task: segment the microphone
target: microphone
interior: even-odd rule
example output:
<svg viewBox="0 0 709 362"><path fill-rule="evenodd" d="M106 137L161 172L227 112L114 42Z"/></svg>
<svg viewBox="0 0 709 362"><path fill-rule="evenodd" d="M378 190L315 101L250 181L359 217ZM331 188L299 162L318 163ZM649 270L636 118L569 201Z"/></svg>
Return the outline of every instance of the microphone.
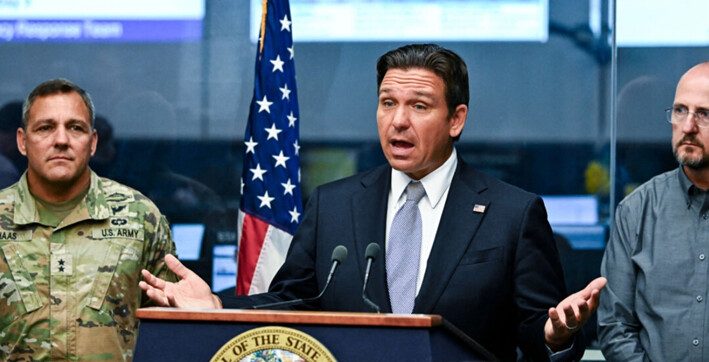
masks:
<svg viewBox="0 0 709 362"><path fill-rule="evenodd" d="M364 280L363 284L362 295L363 300L373 309L378 313L380 313L380 309L379 306L369 299L366 295L366 288L369 277L371 267L373 263L378 256L380 252L380 248L379 244L372 242L367 247L365 253L365 257L367 262Z"/></svg>
<svg viewBox="0 0 709 362"><path fill-rule="evenodd" d="M317 296L309 298L302 298L286 301L282 301L258 305L252 306L251 309L265 309L275 307L289 306L307 303L314 301L322 297L322 296L328 287L333 276L338 266L346 260L348 251L346 247L341 244L334 248L331 258L332 265L325 284L322 290Z"/></svg>

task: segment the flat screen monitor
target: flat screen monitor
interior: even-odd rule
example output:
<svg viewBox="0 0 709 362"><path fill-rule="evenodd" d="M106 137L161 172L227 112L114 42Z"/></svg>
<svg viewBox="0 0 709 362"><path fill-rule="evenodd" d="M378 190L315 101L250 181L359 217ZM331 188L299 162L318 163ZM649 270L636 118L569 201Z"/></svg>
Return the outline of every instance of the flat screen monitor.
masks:
<svg viewBox="0 0 709 362"><path fill-rule="evenodd" d="M548 37L548 0L383 0L379 1L363 0L290 0L290 7L293 25L293 41L317 42L358 41L531 41L545 42ZM251 0L251 41L256 42L258 38L262 11L261 0Z"/></svg>
<svg viewBox="0 0 709 362"><path fill-rule="evenodd" d="M602 249L605 247L607 226L599 221L599 206L598 199L592 195L554 195L552 196L542 196L548 215L548 220L552 228L553 232L564 237L568 242L571 249Z"/></svg>
<svg viewBox="0 0 709 362"><path fill-rule="evenodd" d="M616 41L618 46L625 47L659 47L666 46L670 47L685 46L709 46L709 22L706 18L709 11L709 1L703 0L622 0L616 2L616 9L617 17L616 22L617 32Z"/></svg>
<svg viewBox="0 0 709 362"><path fill-rule="evenodd" d="M178 223L171 226L172 236L176 246L179 259L189 261L199 260L205 228L204 224L200 224L196 223L192 224L182 224Z"/></svg>
<svg viewBox="0 0 709 362"><path fill-rule="evenodd" d="M216 293L235 286L236 284L237 265L236 260L237 245L224 245L215 245L213 249L212 282L212 291Z"/></svg>
<svg viewBox="0 0 709 362"><path fill-rule="evenodd" d="M592 195L553 195L551 196L542 196L548 215L548 220L551 225L592 225L598 223L598 217L599 207L597 198Z"/></svg>
<svg viewBox="0 0 709 362"><path fill-rule="evenodd" d="M202 39L202 23L205 12L205 0L132 0L110 1L82 0L0 0L0 42L153 42L198 41Z"/></svg>

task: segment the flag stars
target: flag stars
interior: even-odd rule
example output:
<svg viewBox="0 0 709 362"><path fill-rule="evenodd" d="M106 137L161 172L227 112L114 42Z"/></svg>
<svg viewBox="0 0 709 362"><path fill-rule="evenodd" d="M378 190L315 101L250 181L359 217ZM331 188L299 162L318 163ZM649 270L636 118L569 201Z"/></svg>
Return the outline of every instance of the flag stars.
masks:
<svg viewBox="0 0 709 362"><path fill-rule="evenodd" d="M240 182L242 191L239 217L244 230L249 227L249 218L253 217L284 232L283 242L278 241L276 247L278 253L285 253L288 243L305 213L301 196L302 185L301 181L300 156L293 153L293 141L298 149L299 112L297 102L298 94L294 68L294 53L291 15L271 6L263 15L263 29L257 49L252 101L248 105L249 113L247 131L238 141L244 142L239 148L243 151L244 161ZM256 270L269 276L279 267L266 258L264 249L257 265L245 267L244 276ZM251 238L245 232L240 243L258 245L275 236L272 231ZM261 292L269 289L260 279L247 277L244 281L251 284L251 291ZM247 285L239 284L239 290ZM240 267L246 265L239 260Z"/></svg>
<svg viewBox="0 0 709 362"><path fill-rule="evenodd" d="M294 116L292 111L285 117L288 119L289 123L289 127L294 127L297 120L298 119Z"/></svg>
<svg viewBox="0 0 709 362"><path fill-rule="evenodd" d="M289 214L291 215L291 223L298 223L300 214L297 209L297 207L294 207L294 209L290 211L289 210Z"/></svg>
<svg viewBox="0 0 709 362"><path fill-rule="evenodd" d="M276 161L276 162L274 167L283 166L281 167L286 168L286 164L284 163L291 157L284 156L283 151L280 151L279 155L273 156L272 156Z"/></svg>
<svg viewBox="0 0 709 362"><path fill-rule="evenodd" d="M269 61L273 64L273 68L272 72L274 72L277 70L281 71L279 72L284 72L284 71L283 67L284 63L280 58L280 56L279 54L275 60L271 60Z"/></svg>
<svg viewBox="0 0 709 362"><path fill-rule="evenodd" d="M276 128L275 124L276 123L272 124L271 128L267 128L264 130L268 133L267 140L274 138L277 142L278 140L278 134L282 132L282 130Z"/></svg>
<svg viewBox="0 0 709 362"><path fill-rule="evenodd" d="M297 102L297 90L293 67L294 47L292 40L292 24L291 14L268 12L265 20L268 24L260 38L261 43L257 53L256 73L253 98L251 102L247 131L241 140L245 158L242 176L234 187L240 187L244 210L269 223L275 223L292 233L304 215L301 194L300 142L298 138L299 116Z"/></svg>
<svg viewBox="0 0 709 362"><path fill-rule="evenodd" d="M273 103L274 102L269 102L266 95L264 95L263 100L259 101L256 101L256 102L259 106L259 113L265 110L266 112L270 114L270 107Z"/></svg>
<svg viewBox="0 0 709 362"><path fill-rule="evenodd" d="M259 179L262 181L264 181L263 176L266 172L267 171L260 168L260 164L257 164L256 168L254 169L249 169L253 174L252 181Z"/></svg>
<svg viewBox="0 0 709 362"><path fill-rule="evenodd" d="M257 142L253 141L253 137L251 136L250 135L249 141L245 141L245 144L247 148L246 150L246 154L250 153L255 154L255 146L259 145L258 144Z"/></svg>
<svg viewBox="0 0 709 362"><path fill-rule="evenodd" d="M285 117L288 118L288 127L295 127L295 121L299 120L293 115L293 111L292 111Z"/></svg>
<svg viewBox="0 0 709 362"><path fill-rule="evenodd" d="M285 30L289 32L291 31L290 26L293 23L288 19L288 15L286 14L283 19L280 20L281 26L281 31Z"/></svg>
<svg viewBox="0 0 709 362"><path fill-rule="evenodd" d="M286 183L281 183L281 184L284 188L284 192L283 194L284 196L288 194L290 194L291 196L295 196L294 195L293 191L296 186L296 185L291 183L291 179L289 178Z"/></svg>
<svg viewBox="0 0 709 362"><path fill-rule="evenodd" d="M289 96L292 90L288 89L288 84L286 83L283 88L279 88L282 94L282 100L285 99L286 99L290 100ZM292 115L292 112L291 113Z"/></svg>
<svg viewBox="0 0 709 362"><path fill-rule="evenodd" d="M265 206L270 209L271 209L271 203L275 198L269 196L268 191L265 191L265 194L262 196L257 196L258 199L261 200L261 203L259 207L263 207Z"/></svg>

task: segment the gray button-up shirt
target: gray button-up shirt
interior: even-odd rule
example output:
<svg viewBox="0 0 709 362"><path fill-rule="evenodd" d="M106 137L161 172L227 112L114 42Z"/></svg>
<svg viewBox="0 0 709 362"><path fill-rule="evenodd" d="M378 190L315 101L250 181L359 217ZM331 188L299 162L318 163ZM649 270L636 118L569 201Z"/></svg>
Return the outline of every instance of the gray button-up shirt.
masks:
<svg viewBox="0 0 709 362"><path fill-rule="evenodd" d="M598 311L599 337L602 350L607 360L614 361L709 361L709 311L706 300L707 295L709 262L706 257L709 253L709 198L707 192L695 187L680 168L655 177L630 194L618 205L611 236L601 266L601 274L608 279L608 285L601 292L601 302Z"/></svg>

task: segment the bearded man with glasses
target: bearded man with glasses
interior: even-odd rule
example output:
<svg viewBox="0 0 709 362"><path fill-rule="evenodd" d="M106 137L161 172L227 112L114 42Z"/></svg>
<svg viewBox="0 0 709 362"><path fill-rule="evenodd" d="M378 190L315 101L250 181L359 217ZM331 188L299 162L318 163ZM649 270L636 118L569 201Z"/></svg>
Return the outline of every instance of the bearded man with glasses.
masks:
<svg viewBox="0 0 709 362"><path fill-rule="evenodd" d="M709 286L709 170L709 61L695 66L683 75L677 85L673 106L666 110L667 119L672 125L672 147L680 167L655 177L638 188L618 205L610 239L601 266L601 274L609 280L606 288L601 291L601 302L598 311L599 336L604 357L610 361L709 361L709 329L705 325L709 320L709 306L706 301Z"/></svg>

